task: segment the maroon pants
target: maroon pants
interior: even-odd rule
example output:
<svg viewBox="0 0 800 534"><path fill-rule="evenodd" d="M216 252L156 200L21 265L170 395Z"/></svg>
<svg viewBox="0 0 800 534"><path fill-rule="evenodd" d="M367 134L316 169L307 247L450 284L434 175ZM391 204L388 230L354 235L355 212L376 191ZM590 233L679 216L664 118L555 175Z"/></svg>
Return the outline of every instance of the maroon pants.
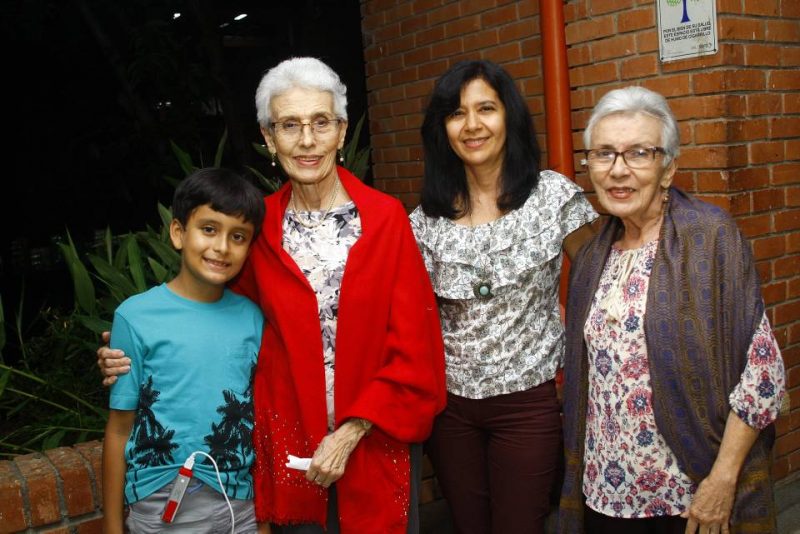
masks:
<svg viewBox="0 0 800 534"><path fill-rule="evenodd" d="M561 420L554 382L550 381L529 390L477 400L449 394L446 410L437 417L427 450L443 493L450 507L456 532L463 534L515 534L544 533L544 521L551 509L551 495L559 470L562 443Z"/></svg>

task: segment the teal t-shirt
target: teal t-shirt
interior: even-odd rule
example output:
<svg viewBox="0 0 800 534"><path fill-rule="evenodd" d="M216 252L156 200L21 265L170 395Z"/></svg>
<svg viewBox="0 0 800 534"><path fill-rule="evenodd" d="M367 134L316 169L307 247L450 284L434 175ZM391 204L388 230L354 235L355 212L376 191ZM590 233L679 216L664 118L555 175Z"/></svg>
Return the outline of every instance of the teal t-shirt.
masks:
<svg viewBox="0 0 800 534"><path fill-rule="evenodd" d="M162 284L123 302L116 310L112 328L111 347L122 349L132 361L130 373L121 376L111 389L110 408L118 410L136 410L136 419L124 452L127 465L125 495L128 504L143 499L172 481L188 456L198 450L211 455L217 463L224 488L229 498L252 499L254 485L249 471L254 458L252 442L253 414L251 379L260 345L263 317L258 307L246 298L226 290L221 299L213 303L202 303L182 298ZM213 465L204 455L196 455L193 475L218 491L219 487Z"/></svg>

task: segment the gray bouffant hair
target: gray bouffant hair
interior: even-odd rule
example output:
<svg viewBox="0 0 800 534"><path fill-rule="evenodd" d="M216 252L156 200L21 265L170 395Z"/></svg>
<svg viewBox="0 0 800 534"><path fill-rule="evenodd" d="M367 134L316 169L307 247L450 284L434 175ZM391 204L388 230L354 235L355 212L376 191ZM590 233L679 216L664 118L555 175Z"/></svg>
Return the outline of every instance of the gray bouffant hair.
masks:
<svg viewBox="0 0 800 534"><path fill-rule="evenodd" d="M330 92L333 96L334 110L335 115L339 118L347 120L347 109L346 87L341 81L337 73L322 61L312 57L295 57L283 61L265 73L260 82L255 95L258 122L264 128L269 128L272 119L270 105L272 98L296 87Z"/></svg>
<svg viewBox="0 0 800 534"><path fill-rule="evenodd" d="M679 155L679 131L677 122L664 97L658 93L637 85L623 88L610 91L601 98L594 108L584 131L584 146L588 149L591 145L592 130L601 119L614 114L624 114L643 113L651 116L662 122L661 142L665 151L663 162L664 167L668 166L672 160Z"/></svg>

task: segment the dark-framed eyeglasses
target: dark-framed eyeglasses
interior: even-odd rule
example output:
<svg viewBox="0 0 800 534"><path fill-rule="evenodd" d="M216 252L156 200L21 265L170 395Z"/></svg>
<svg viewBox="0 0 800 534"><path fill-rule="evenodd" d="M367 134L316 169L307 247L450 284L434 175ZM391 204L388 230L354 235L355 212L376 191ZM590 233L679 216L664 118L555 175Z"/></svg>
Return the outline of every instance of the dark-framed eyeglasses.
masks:
<svg viewBox="0 0 800 534"><path fill-rule="evenodd" d="M289 119L284 121L271 122L270 126L275 134L283 138L290 139L300 138L304 126L309 126L313 134L321 136L332 133L337 130L337 126L345 119L333 118L319 117L314 119L306 120Z"/></svg>
<svg viewBox="0 0 800 534"><path fill-rule="evenodd" d="M611 168L616 163L617 157L622 156L623 161L630 169L640 169L649 167L654 161L657 154L666 154L664 147L635 147L620 152L605 148L584 150L585 157L581 163L592 169L599 170L606 170Z"/></svg>

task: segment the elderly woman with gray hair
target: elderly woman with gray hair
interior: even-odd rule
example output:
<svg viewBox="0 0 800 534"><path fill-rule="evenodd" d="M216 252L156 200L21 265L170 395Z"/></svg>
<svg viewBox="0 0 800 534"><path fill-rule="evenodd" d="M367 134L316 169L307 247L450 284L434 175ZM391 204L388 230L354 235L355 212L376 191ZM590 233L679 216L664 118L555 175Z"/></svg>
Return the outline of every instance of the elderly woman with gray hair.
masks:
<svg viewBox="0 0 800 534"><path fill-rule="evenodd" d="M347 124L345 87L329 67L315 58L295 58L282 62L264 75L255 94L258 118L267 148L290 180L276 193L267 197L264 227L234 288L260 304L266 321L254 383L256 463L254 467L256 518L286 525L309 523L308 527L284 527L283 532L337 531L355 533L406 533L417 504L410 486L419 474L420 444L430 433L433 418L444 406L444 357L436 302L404 208L396 199L366 186L336 162L338 149L342 149ZM287 454L311 458L308 470L298 471L287 466Z"/></svg>
<svg viewBox="0 0 800 534"><path fill-rule="evenodd" d="M688 195L671 185L677 166L679 138L675 119L662 95L640 87L629 87L608 92L594 108L584 135L588 172L600 205L610 215L599 233L578 254L572 264L567 309L567 342L564 389L566 472L560 511L561 533L648 532L683 533L774 532L774 510L769 469L775 421L786 386L782 358L768 321L749 244L726 211Z"/></svg>

